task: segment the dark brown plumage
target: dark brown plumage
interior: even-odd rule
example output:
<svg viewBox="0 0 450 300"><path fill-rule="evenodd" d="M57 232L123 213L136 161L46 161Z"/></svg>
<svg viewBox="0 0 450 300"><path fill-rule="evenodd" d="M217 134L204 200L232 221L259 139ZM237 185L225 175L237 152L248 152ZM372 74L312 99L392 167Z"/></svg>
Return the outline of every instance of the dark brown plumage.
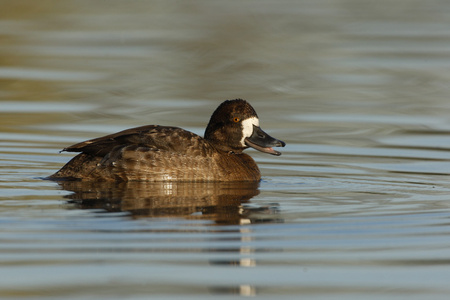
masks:
<svg viewBox="0 0 450 300"><path fill-rule="evenodd" d="M226 101L219 106L213 114L205 132L205 138L180 128L154 125L145 126L129 129L113 134L79 143L62 150L70 152L81 152L70 161L60 170L48 178L54 180L113 181L259 181L261 177L259 169L253 159L242 151L250 146L264 152L280 155L270 147L276 146L284 146L284 143L269 136L253 123L257 122L257 115L253 108L244 100L238 99Z"/></svg>

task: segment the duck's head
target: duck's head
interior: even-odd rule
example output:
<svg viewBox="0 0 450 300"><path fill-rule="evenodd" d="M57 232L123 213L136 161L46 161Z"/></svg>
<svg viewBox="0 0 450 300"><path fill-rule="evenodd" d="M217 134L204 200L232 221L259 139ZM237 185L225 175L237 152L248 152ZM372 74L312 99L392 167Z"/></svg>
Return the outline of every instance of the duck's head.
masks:
<svg viewBox="0 0 450 300"><path fill-rule="evenodd" d="M262 152L278 156L282 154L271 147L284 147L285 143L283 141L273 138L262 130L259 125L259 119L254 109L247 101L240 99L235 100L227 100L220 105L213 113L205 132L205 139L211 142L217 148L227 152L231 151L236 153L240 153L246 148L251 147Z"/></svg>

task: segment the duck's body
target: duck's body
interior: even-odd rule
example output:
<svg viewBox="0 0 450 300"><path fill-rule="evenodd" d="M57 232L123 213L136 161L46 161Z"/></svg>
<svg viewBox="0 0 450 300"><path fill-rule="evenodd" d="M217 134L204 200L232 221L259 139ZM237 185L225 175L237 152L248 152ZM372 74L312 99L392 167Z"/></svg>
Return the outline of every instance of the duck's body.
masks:
<svg viewBox="0 0 450 300"><path fill-rule="evenodd" d="M280 155L270 147L277 146L284 146L284 143L269 136L260 129L256 113L246 101L238 99L223 102L212 116L205 133L205 138L180 128L154 125L145 126L129 129L113 134L79 143L63 149L70 152L81 152L56 173L48 178L55 180L112 181L259 181L261 177L260 172L254 160L242 151L250 146L267 153Z"/></svg>

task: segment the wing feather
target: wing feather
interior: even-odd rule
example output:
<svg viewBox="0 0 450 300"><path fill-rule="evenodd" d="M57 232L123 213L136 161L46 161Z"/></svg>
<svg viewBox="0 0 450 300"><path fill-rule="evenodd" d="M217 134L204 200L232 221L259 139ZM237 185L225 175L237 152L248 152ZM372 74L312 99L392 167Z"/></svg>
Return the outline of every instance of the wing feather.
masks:
<svg viewBox="0 0 450 300"><path fill-rule="evenodd" d="M210 148L204 144L208 144L203 138L193 133L177 127L173 127L154 125L148 125L129 129L112 134L97 138L78 143L63 149L63 151L72 152L80 152L103 157L112 151L117 147L124 147L132 145L136 145L148 147L155 150L163 150L180 153L185 153L194 147L197 149L202 149L199 144Z"/></svg>

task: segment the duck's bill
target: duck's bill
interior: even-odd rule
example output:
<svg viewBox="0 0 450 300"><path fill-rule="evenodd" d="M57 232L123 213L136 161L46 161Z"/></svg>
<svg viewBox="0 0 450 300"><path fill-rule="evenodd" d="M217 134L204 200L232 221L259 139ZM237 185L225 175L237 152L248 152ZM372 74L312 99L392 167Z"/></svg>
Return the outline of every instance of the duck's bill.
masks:
<svg viewBox="0 0 450 300"><path fill-rule="evenodd" d="M263 131L259 126L253 125L253 131L252 135L244 140L246 145L255 149L262 152L278 156L282 153L276 151L271 147L284 147L285 143L282 141L274 138L269 135Z"/></svg>

